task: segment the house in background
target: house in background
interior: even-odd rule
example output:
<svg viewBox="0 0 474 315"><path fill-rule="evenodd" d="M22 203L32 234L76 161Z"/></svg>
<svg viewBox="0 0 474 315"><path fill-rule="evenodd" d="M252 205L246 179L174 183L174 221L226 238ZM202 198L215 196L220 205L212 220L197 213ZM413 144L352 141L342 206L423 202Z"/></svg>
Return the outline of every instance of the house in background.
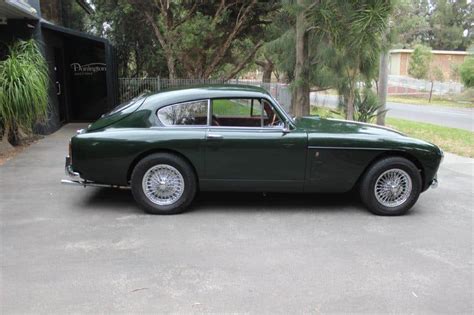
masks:
<svg viewBox="0 0 474 315"><path fill-rule="evenodd" d="M39 132L48 133L54 131L64 124L69 122L92 121L116 105L117 99L117 83L116 66L113 48L106 39L91 35L69 27L75 27L70 16L78 13L93 14L93 10L85 0L0 0L0 59L6 58L8 53L7 45L19 39L26 40L32 38L39 43L49 66L50 80L49 100L50 106L50 113L47 125L40 127Z"/></svg>
<svg viewBox="0 0 474 315"><path fill-rule="evenodd" d="M433 57L432 62L432 67L437 67L443 72L444 81L459 81L459 78L453 75L453 69L463 63L468 54L467 52L463 51L432 50ZM396 49L390 51L389 68L389 74L392 75L409 76L408 72L410 57L413 52L413 49Z"/></svg>

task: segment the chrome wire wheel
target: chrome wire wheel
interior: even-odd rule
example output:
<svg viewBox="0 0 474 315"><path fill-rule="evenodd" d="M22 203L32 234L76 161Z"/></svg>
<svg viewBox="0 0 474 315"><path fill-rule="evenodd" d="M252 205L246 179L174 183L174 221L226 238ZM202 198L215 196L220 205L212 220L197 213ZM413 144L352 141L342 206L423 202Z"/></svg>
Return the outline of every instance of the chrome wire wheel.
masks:
<svg viewBox="0 0 474 315"><path fill-rule="evenodd" d="M184 191L185 186L183 176L177 169L170 165L166 164L159 164L150 168L143 177L142 184L143 191L146 197L152 202L160 206L171 205L180 199Z"/></svg>
<svg viewBox="0 0 474 315"><path fill-rule="evenodd" d="M375 196L378 202L384 206L390 208L399 206L406 202L410 196L412 191L412 182L411 178L408 173L401 169L390 169L382 173L378 178L375 183L374 190Z"/></svg>

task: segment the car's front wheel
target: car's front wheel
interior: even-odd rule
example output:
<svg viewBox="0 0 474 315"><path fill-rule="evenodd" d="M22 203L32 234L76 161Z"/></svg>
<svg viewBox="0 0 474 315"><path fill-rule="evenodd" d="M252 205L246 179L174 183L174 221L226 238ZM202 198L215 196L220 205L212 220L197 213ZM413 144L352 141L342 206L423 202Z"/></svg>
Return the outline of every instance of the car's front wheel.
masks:
<svg viewBox="0 0 474 315"><path fill-rule="evenodd" d="M360 191L361 199L370 211L378 215L402 215L409 211L416 202L422 189L422 181L419 169L410 161L404 158L398 157L389 157L376 162L367 172L363 178L360 187Z"/></svg>
<svg viewBox="0 0 474 315"><path fill-rule="evenodd" d="M182 212L187 208L194 198L196 191L196 178L193 170L187 162L178 156L167 153L157 153L146 157L137 164L132 172L131 181L132 194L137 202L146 212L154 214L174 214Z"/></svg>

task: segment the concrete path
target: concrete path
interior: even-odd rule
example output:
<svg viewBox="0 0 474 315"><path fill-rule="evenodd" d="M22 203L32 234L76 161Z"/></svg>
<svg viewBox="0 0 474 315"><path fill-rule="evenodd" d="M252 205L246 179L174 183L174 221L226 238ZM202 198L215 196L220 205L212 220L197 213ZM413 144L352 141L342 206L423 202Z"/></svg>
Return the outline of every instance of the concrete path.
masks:
<svg viewBox="0 0 474 315"><path fill-rule="evenodd" d="M436 106L404 104L404 103L387 102L387 108L390 110L386 113L388 117L401 118L409 120L424 122L450 127L474 131L474 110L469 108L457 108ZM338 101L338 97L334 95L330 95L311 93L311 104L321 104L324 106L331 108L336 108Z"/></svg>
<svg viewBox="0 0 474 315"><path fill-rule="evenodd" d="M380 217L369 214L353 195L291 195L271 194L265 197L259 194L201 194L187 213L173 216L148 216L136 207L130 192L107 189L60 186L68 140L81 125L70 125L37 143L0 167L0 313L139 313L180 312L312 313L351 312L374 313L471 313L473 309L473 255L473 160L447 154L439 174L440 187L423 194L411 213L402 217Z"/></svg>

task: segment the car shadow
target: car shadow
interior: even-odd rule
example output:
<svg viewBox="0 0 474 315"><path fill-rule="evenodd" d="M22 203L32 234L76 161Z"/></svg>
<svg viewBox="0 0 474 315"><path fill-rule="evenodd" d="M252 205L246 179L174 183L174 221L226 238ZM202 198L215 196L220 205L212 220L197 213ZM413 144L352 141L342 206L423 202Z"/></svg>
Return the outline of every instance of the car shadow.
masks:
<svg viewBox="0 0 474 315"><path fill-rule="evenodd" d="M291 212L298 211L333 212L343 211L348 212L365 212L367 211L362 204L357 193L353 192L338 194L307 194L285 193L271 193L223 192L199 192L187 212L193 212L197 213L206 212L221 212L230 211L234 212L259 211L266 211ZM135 202L130 190L124 190L104 188L97 188L85 202L87 207L103 209L109 211L132 212L141 213L142 211Z"/></svg>

